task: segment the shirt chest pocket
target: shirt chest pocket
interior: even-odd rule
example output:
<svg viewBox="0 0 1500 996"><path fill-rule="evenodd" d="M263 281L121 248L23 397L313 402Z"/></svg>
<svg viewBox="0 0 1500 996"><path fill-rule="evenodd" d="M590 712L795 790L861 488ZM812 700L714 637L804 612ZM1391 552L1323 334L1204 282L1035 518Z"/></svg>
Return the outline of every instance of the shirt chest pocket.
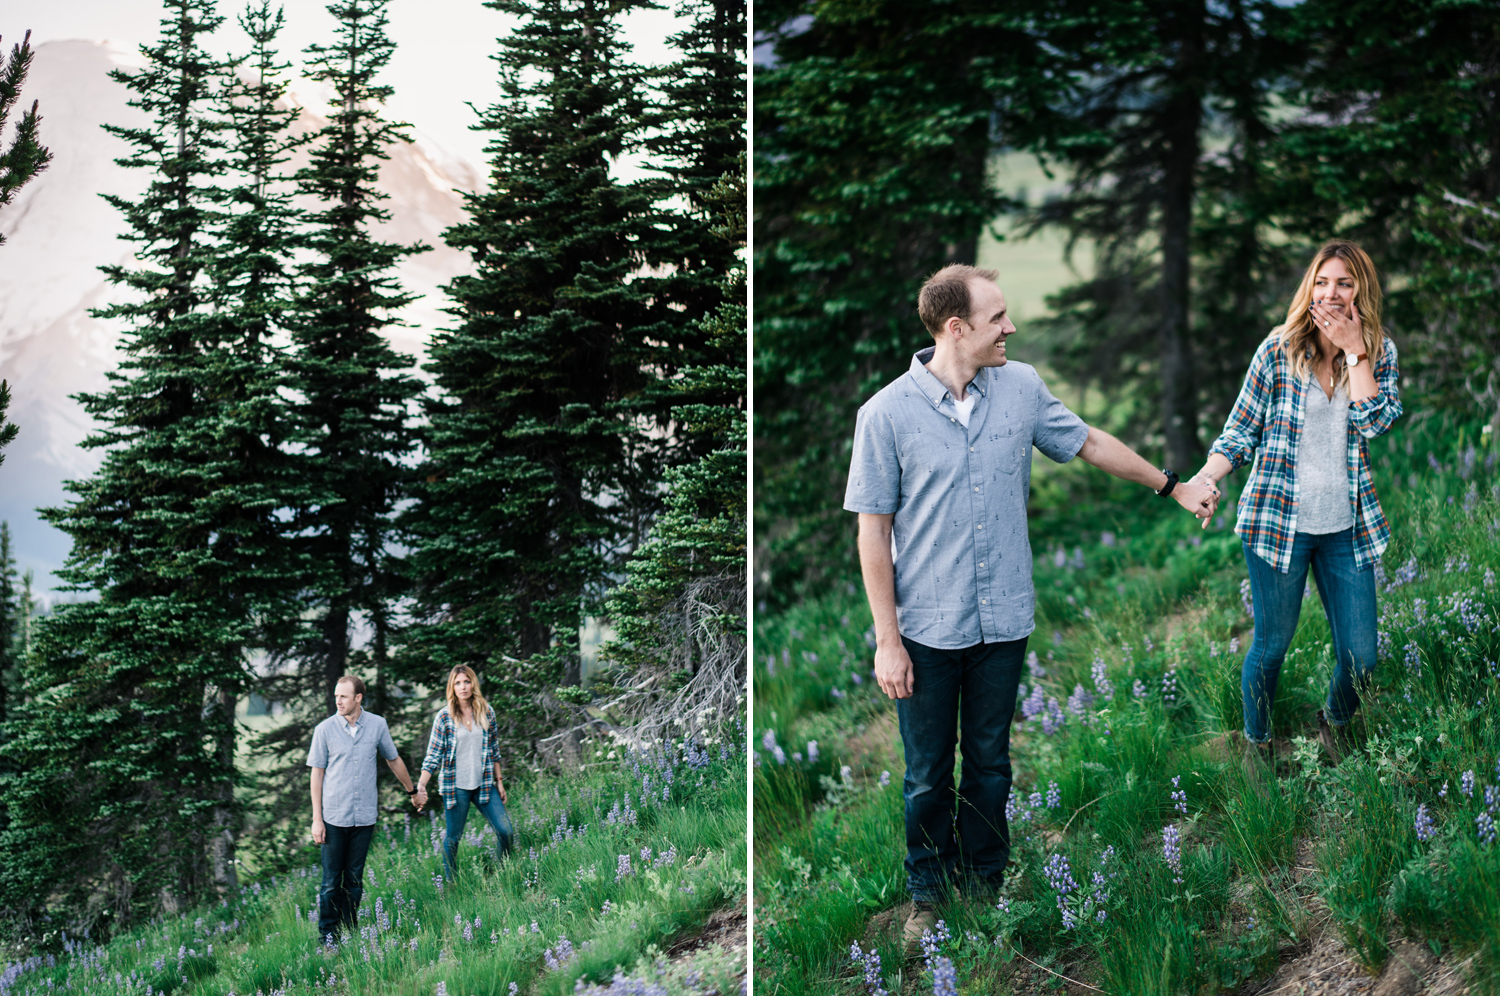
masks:
<svg viewBox="0 0 1500 996"><path fill-rule="evenodd" d="M1014 475L1030 464L1031 434L1021 426L1008 425L989 432L979 445L985 447L985 461L1003 475Z"/></svg>

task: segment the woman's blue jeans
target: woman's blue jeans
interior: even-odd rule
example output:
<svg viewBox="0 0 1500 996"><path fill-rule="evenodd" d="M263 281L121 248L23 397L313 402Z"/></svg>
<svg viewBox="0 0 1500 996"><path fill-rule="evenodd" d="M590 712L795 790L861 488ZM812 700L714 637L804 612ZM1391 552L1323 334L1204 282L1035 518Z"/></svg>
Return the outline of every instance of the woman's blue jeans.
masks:
<svg viewBox="0 0 1500 996"><path fill-rule="evenodd" d="M999 888L1010 850L1005 810L1013 781L1008 738L1028 639L977 645L956 651L930 648L902 637L913 666L913 695L896 701L906 765L904 783L907 885L914 901L944 900L955 876L969 895L984 895ZM961 781L955 792L954 779L955 745L962 756Z"/></svg>
<svg viewBox="0 0 1500 996"><path fill-rule="evenodd" d="M1377 640L1376 592L1373 568L1361 570L1356 567L1352 528L1329 534L1295 533L1289 572L1281 573L1244 543L1253 603L1254 636L1242 668L1242 690L1245 738L1261 744L1271 739L1271 713L1280 672L1298 625L1309 566L1316 582L1331 631L1335 661L1324 712L1329 722L1338 727L1350 722L1360 703L1359 690L1367 688L1376 666Z"/></svg>
<svg viewBox="0 0 1500 996"><path fill-rule="evenodd" d="M503 858L512 849L513 827L496 788L491 790L488 801L482 805L478 801L480 789L469 790L457 788L454 805L444 810L446 831L443 848L443 869L445 879L451 881L455 876L455 858L460 838L462 837L471 804L482 813L496 834L496 860Z"/></svg>

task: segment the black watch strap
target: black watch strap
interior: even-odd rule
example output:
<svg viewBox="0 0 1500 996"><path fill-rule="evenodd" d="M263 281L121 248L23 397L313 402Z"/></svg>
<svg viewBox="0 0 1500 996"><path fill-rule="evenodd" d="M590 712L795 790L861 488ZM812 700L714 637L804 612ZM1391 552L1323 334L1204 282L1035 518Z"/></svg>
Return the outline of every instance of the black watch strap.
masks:
<svg viewBox="0 0 1500 996"><path fill-rule="evenodd" d="M1175 487L1179 482L1179 477L1173 470L1166 468L1161 468L1160 471L1166 475L1167 480L1164 486L1155 492L1158 496L1165 497L1170 496Z"/></svg>
<svg viewBox="0 0 1500 996"><path fill-rule="evenodd" d="M414 785L411 789L407 790L407 795L413 795L419 790L418 786Z"/></svg>

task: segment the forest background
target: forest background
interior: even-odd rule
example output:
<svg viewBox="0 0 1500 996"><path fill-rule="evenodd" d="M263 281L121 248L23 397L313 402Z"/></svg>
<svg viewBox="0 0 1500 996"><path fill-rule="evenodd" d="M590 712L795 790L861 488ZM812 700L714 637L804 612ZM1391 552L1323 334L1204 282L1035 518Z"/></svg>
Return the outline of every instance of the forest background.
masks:
<svg viewBox="0 0 1500 996"><path fill-rule="evenodd" d="M472 665L497 713L510 777L578 823L604 823L606 769L640 768L649 743L658 783L679 765L708 778L705 744L733 742L744 690L746 516L745 239L746 6L729 0L682 4L669 65L640 66L619 34L621 19L650 2L490 2L516 25L493 49L501 98L475 112L489 158L487 188L467 196L469 219L443 236L474 259L473 272L448 285L450 325L431 340L422 377L383 335L408 297L391 274L395 262L427 247L380 242L379 167L410 127L383 115L391 40L383 0L329 3L325 39L307 50L308 75L336 95L325 128L295 138L278 6L168 0L141 69L114 73L151 125L113 129L133 150L121 164L151 177L140 199L110 198L129 223L138 265L109 267L109 280L135 293L101 314L126 325L125 358L107 389L81 398L100 428L83 445L104 451L102 467L45 516L74 541L63 579L78 599L41 616L0 542L0 933L26 971L56 968L56 954L149 928L167 932L309 862L305 749L312 726L330 713L333 678L351 672L367 680L366 708L387 718L414 773L449 668ZM717 905L734 906L736 838L710 819L672 842L698 863L723 850L714 889L649 930L618 938L627 953L701 923ZM46 164L46 110L21 113L0 165L0 208ZM580 686L580 621L607 616L617 631L589 688ZM719 814L733 821L743 770L715 755ZM248 732L235 713L247 696L285 706L273 729ZM5 66L0 115L11 111L31 54L15 45ZM564 801L545 772L562 764L598 775L569 787L590 802ZM491 953L526 979L542 967L540 947ZM268 980L310 969L303 952L270 965ZM625 154L641 159L645 175L622 181L610 169ZM234 58L212 55L205 39L234 31ZM612 826L644 828L627 794ZM413 966L442 961L442 934L429 952L412 945ZM546 837L523 793L518 824ZM533 868L513 884L540 892L547 875ZM600 949L596 973L634 959ZM0 446L27 428L5 424L0 394ZM83 968L108 959L92 947Z"/></svg>
<svg viewBox="0 0 1500 996"><path fill-rule="evenodd" d="M1463 522L1486 522L1500 411L1500 18L1488 3L1150 0L1114 3L758 3L756 7L754 238L756 733L757 977L789 993L937 986L933 961L900 967L900 815L899 756L888 704L870 688L867 619L855 554L854 517L841 510L855 409L931 341L914 312L923 278L949 261L997 266L1009 300L1022 304L1011 357L1036 364L1073 409L1167 467L1196 471L1233 402L1252 351L1278 323L1313 250L1331 236L1356 239L1373 255L1386 286L1385 323L1401 352L1402 425L1374 451L1402 562L1421 554L1435 586L1417 601L1474 596L1484 633L1466 650L1413 630L1407 653L1383 652L1380 686L1394 690L1432 657L1448 680L1398 722L1400 701L1379 719L1429 745L1448 720L1480 723L1473 741L1443 760L1418 750L1398 789L1308 796L1276 815L1235 800L1245 787L1221 759L1194 749L1240 723L1223 647L1250 638L1237 594L1233 501L1244 474L1229 477L1221 516L1204 535L1134 487L1084 468L1036 463L1028 512L1040 587L1033 693L1080 706L1078 731L1055 747L1018 731L1018 786L1043 790L1055 778L1062 801L1031 796L1039 824L1014 879L1031 917L949 911L963 991L1023 992L1014 951L1111 992L1175 992L1244 984L1291 946L1311 947L1329 914L1370 971L1381 972L1395 939L1415 933L1466 956L1497 957L1492 915L1466 935L1450 917L1495 905L1492 849L1469 899L1435 885L1451 920L1415 928L1395 912L1404 878L1427 866L1410 821L1419 803L1438 808L1438 771L1490 770L1500 745L1483 711L1496 650L1493 589L1465 587L1493 567L1493 543L1459 539ZM1132 861L1109 927L1067 934L1055 917L1069 891L1042 877L1042 860L1096 861L1105 842ZM1203 794L1204 860L1224 863L1185 896L1157 875L1163 823L1178 819L1164 775L1189 770ZM1133 679L1150 691L1164 740L1136 754L1096 749L1087 727L1113 707L1119 732ZM1311 904L1279 892L1317 843L1340 839L1376 855L1362 871L1320 856ZM1363 828L1340 820L1350 797L1385 814L1402 851L1378 851ZM1287 823L1286 851L1247 858L1233 846L1257 825L1244 814ZM1317 702L1291 698L1277 736L1301 736ZM1313 596L1298 641L1316 658L1327 635ZM1472 575L1435 580L1463 541ZM871 975L849 954L851 940L886 955ZM1473 821L1449 820L1455 847L1477 846ZM1162 702L1167 674L1188 684L1181 707ZM1245 942L1247 917L1275 927ZM1101 794L1131 801L1089 809Z"/></svg>

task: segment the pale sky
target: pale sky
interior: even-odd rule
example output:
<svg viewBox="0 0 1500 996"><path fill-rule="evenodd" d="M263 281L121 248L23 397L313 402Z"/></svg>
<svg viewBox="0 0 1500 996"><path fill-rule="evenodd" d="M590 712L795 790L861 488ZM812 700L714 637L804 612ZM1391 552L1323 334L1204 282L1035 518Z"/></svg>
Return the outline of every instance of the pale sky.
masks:
<svg viewBox="0 0 1500 996"><path fill-rule="evenodd" d="M393 0L387 8L388 33L397 45L383 80L397 91L386 106L392 119L410 122L421 134L448 152L467 160L484 176L483 134L467 130L475 117L465 102L484 108L498 97L494 39L511 31L515 20L483 6L481 0ZM159 0L0 0L0 33L6 53L30 28L33 46L52 40L107 39L133 46L156 38L163 8ZM312 43L332 44L334 23L324 0L283 0L286 23L278 42L283 58L299 67L303 48ZM625 20L625 34L638 61L656 65L675 57L665 39L680 28L670 10L632 12ZM227 20L205 43L219 54L245 51L247 41L233 17L244 10L243 0L219 0L218 11Z"/></svg>

